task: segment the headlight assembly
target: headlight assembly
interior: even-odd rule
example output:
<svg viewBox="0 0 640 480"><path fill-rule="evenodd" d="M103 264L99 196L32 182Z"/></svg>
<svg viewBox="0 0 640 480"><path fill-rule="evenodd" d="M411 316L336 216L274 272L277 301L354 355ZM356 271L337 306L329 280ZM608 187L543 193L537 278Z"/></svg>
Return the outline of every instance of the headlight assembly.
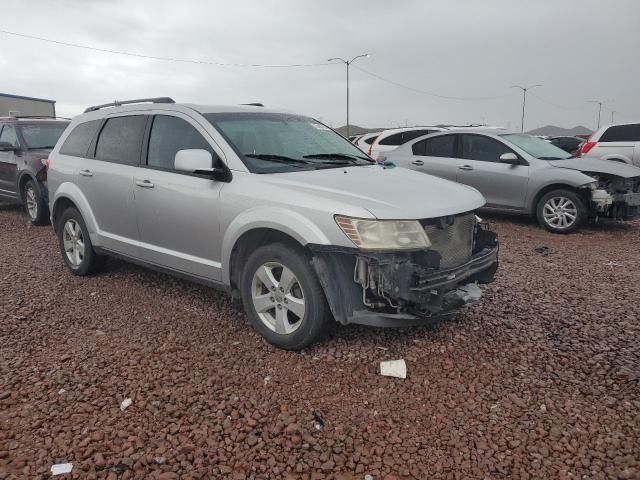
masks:
<svg viewBox="0 0 640 480"><path fill-rule="evenodd" d="M367 250L416 249L427 248L432 244L419 221L404 221L376 220L362 219L340 216L336 216L335 220L340 228L356 247Z"/></svg>

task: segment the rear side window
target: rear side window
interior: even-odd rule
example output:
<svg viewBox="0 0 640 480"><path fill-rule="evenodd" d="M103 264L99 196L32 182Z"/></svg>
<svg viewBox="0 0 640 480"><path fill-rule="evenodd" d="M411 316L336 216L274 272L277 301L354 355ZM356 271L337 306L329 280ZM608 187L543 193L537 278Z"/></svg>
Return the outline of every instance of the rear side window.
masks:
<svg viewBox="0 0 640 480"><path fill-rule="evenodd" d="M629 125L620 125L609 127L603 134L599 140L599 142L636 142L640 141L640 124L631 124Z"/></svg>
<svg viewBox="0 0 640 480"><path fill-rule="evenodd" d="M400 132L389 136L380 140L379 145L385 145L398 146L403 144L418 137L433 133L433 130L413 130L411 131Z"/></svg>
<svg viewBox="0 0 640 480"><path fill-rule="evenodd" d="M114 117L107 120L98 138L96 149L96 159L116 163L130 165L137 165L139 161L147 118L146 116L139 115L133 116Z"/></svg>
<svg viewBox="0 0 640 480"><path fill-rule="evenodd" d="M78 124L78 125L74 128L66 139L60 150L61 154L84 157L86 157L90 145L100 125L101 120L94 120Z"/></svg>
<svg viewBox="0 0 640 480"><path fill-rule="evenodd" d="M203 149L209 151L215 159L216 155L210 145L200 133L191 125L183 119L171 116L159 115L154 118L150 138L147 159L147 164L154 167L166 169L174 169L174 163L175 155L179 150L188 149Z"/></svg>
<svg viewBox="0 0 640 480"><path fill-rule="evenodd" d="M377 136L372 136L372 137L365 139L364 142L370 145L379 137Z"/></svg>
<svg viewBox="0 0 640 480"><path fill-rule="evenodd" d="M19 142L17 136L16 131L14 127L10 125L5 125L0 134L0 142L5 142L10 144L14 147L19 147Z"/></svg>
<svg viewBox="0 0 640 480"><path fill-rule="evenodd" d="M455 135L444 135L416 142L412 147L414 155L430 156L437 157L446 157L455 158Z"/></svg>
<svg viewBox="0 0 640 480"><path fill-rule="evenodd" d="M512 151L510 149L500 142L492 138L478 135L461 135L462 153L462 158L473 160L492 162L498 162L501 155Z"/></svg>

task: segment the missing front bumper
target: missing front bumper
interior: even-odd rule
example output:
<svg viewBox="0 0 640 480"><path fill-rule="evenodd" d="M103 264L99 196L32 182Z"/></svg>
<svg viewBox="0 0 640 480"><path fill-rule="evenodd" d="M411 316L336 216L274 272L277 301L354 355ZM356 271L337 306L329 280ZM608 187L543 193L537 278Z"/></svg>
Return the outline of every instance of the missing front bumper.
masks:
<svg viewBox="0 0 640 480"><path fill-rule="evenodd" d="M493 281L498 264L498 247L494 233L479 229L476 241L477 245L470 260L461 265L444 269L439 268L440 256L436 251L376 253L347 248L316 245L309 246L313 254L312 263L320 280L334 317L341 324L355 323L376 326L407 326L431 322L433 318L478 301L482 293L476 283L489 283Z"/></svg>

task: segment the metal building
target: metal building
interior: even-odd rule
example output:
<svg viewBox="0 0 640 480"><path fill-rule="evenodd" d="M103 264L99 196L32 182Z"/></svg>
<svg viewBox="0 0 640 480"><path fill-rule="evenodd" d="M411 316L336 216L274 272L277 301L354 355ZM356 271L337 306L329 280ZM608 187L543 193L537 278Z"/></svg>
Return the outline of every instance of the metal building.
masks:
<svg viewBox="0 0 640 480"><path fill-rule="evenodd" d="M42 99L16 95L0 93L0 117L5 116L34 116L55 117L55 100Z"/></svg>

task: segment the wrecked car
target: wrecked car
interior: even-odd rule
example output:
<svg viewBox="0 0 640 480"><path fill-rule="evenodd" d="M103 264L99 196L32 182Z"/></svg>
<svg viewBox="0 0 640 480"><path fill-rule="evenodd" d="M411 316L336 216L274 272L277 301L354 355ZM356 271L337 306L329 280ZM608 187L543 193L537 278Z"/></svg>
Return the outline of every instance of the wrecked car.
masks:
<svg viewBox="0 0 640 480"><path fill-rule="evenodd" d="M543 227L554 233L570 233L576 230L590 218L600 217L621 220L630 220L640 216L640 168L622 163L586 158L576 158L563 150L541 139L527 135L475 130L437 133L418 138L389 153L386 158L399 165L475 187L484 195L487 201L486 209L534 216Z"/></svg>
<svg viewBox="0 0 640 480"><path fill-rule="evenodd" d="M498 246L495 234L474 213L486 202L476 189L376 162L334 131L312 118L269 110L259 106L218 107L177 104L165 97L119 102L92 107L72 121L49 157L49 185L52 224L57 234L63 260L74 275L88 275L102 267L107 254L225 290L241 300L253 327L272 344L285 349L300 350L318 339L334 320L341 324L357 323L375 326L417 325L480 299L481 291L477 284L492 282L496 270Z"/></svg>

